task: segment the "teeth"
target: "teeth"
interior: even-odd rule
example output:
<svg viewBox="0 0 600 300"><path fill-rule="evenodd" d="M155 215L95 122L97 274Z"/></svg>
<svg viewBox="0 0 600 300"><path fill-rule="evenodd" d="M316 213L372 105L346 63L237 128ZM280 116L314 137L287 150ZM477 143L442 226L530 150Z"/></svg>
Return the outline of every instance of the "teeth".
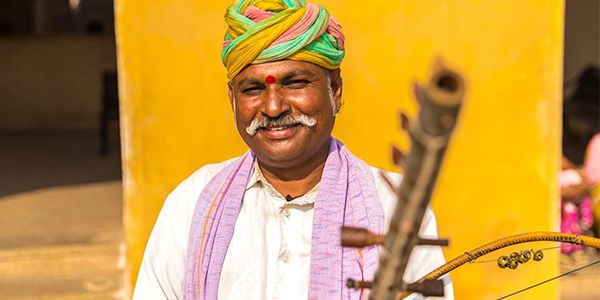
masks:
<svg viewBox="0 0 600 300"><path fill-rule="evenodd" d="M286 129L291 127L294 125L289 125L291 126L279 127L273 127L265 128L266 130L271 131L276 131Z"/></svg>

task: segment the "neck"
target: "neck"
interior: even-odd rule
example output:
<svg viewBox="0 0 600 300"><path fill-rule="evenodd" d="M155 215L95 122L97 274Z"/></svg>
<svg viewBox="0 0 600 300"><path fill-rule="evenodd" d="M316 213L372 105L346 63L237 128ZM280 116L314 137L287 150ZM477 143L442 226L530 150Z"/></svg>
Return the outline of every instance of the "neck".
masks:
<svg viewBox="0 0 600 300"><path fill-rule="evenodd" d="M314 160L292 167L283 168L270 166L269 165L262 163L259 158L258 163L265 178L280 194L284 196L288 195L295 197L306 194L315 186L320 182L329 150L329 147L325 147L324 153L318 153Z"/></svg>

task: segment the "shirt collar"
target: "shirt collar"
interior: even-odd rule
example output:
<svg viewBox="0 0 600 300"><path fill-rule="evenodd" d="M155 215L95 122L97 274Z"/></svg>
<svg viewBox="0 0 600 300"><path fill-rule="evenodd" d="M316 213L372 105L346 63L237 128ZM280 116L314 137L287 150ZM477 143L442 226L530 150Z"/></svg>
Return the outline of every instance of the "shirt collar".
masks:
<svg viewBox="0 0 600 300"><path fill-rule="evenodd" d="M315 185L309 192L288 202L266 179L263 174L260 168L257 160L255 158L254 165L254 171L247 184L246 189L247 190L255 186L267 190L265 191L278 200L284 201L284 205L303 205L314 204L316 197L320 184L320 182Z"/></svg>

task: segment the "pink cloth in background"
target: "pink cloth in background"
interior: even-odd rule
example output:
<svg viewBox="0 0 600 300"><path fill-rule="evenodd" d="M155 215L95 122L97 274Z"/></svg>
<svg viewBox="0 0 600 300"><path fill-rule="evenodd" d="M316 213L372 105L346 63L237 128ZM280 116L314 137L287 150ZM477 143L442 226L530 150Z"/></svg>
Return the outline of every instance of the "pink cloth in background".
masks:
<svg viewBox="0 0 600 300"><path fill-rule="evenodd" d="M588 183L593 187L595 185L600 182L600 132L591 139L587 147L583 170L586 175Z"/></svg>
<svg viewBox="0 0 600 300"><path fill-rule="evenodd" d="M591 227L593 223L592 204L589 196L586 195L577 203L566 201L561 198L561 232L572 234L583 235L587 229ZM559 184L561 189L562 189L568 186L579 184L583 179L575 169L568 169L566 170L562 170L559 174ZM583 251L583 245L573 245L573 246L561 248L561 253L569 254L575 251L578 252ZM562 245L571 245L567 243L562 243Z"/></svg>
<svg viewBox="0 0 600 300"><path fill-rule="evenodd" d="M592 205L589 197L585 196L580 203L576 203L565 201L561 199L561 232L565 233L583 235L588 228L590 228L593 222L592 213ZM568 254L575 252L583 251L583 245L575 245L561 248L561 253ZM562 243L562 245L572 245L567 243Z"/></svg>

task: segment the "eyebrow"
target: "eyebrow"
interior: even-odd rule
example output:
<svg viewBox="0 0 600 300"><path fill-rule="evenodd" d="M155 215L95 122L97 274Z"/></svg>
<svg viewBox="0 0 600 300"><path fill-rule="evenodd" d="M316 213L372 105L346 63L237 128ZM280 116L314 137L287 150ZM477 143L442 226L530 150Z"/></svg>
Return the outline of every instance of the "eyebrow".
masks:
<svg viewBox="0 0 600 300"><path fill-rule="evenodd" d="M314 77L316 75L312 73L312 72L304 70L295 70L288 73L281 77L281 80L288 80L294 77L302 75L309 75Z"/></svg>
<svg viewBox="0 0 600 300"><path fill-rule="evenodd" d="M254 85L261 84L263 83L259 80L255 78L244 78L237 84L240 85Z"/></svg>

